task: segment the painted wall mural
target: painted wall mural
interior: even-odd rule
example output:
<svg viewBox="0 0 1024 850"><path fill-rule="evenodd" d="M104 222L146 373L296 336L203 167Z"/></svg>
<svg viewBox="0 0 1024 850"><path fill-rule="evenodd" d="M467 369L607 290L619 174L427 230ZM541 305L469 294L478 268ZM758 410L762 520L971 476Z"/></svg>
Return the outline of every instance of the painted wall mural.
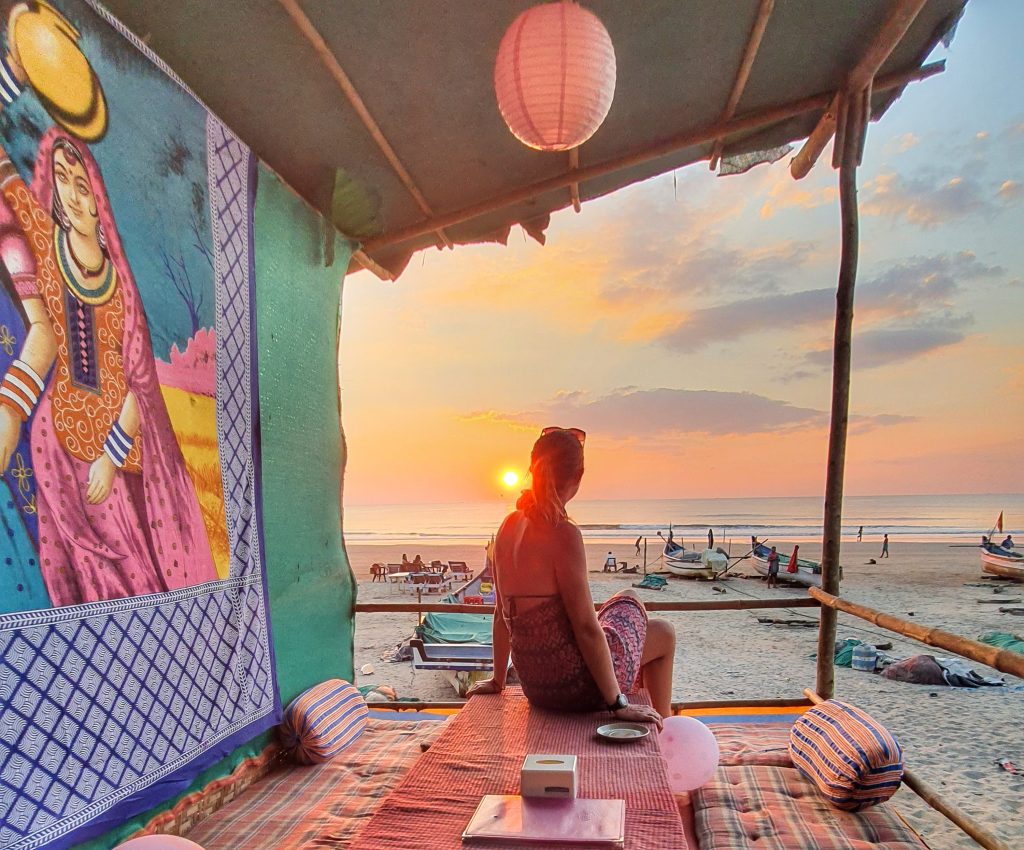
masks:
<svg viewBox="0 0 1024 850"><path fill-rule="evenodd" d="M5 24L0 52L0 638L0 847L61 847L103 830L95 824L146 809L183 787L200 769L274 722L279 712L270 646L259 503L252 229L256 165L252 154L129 34L95 2L16 3Z"/></svg>

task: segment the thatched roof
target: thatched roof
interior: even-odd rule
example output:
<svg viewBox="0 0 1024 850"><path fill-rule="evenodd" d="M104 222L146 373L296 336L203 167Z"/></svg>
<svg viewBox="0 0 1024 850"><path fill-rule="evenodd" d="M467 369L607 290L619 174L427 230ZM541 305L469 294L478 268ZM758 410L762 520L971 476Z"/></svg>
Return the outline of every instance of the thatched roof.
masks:
<svg viewBox="0 0 1024 850"><path fill-rule="evenodd" d="M414 251L448 239L455 244L506 238L510 226L519 222L540 237L550 212L571 205L569 155L528 150L508 132L497 109L493 89L493 62L502 34L517 14L535 1L483 2L476 0L194 0L166 3L107 0L107 7L145 40L254 151L317 209L328 210L337 167L381 197L384 231L365 241L366 256L396 275ZM617 82L614 102L603 126L578 152L581 168L609 162L620 166L578 184L583 203L638 181L707 158L714 143L707 130L720 124L760 10L770 14L734 114L758 119L726 125L725 154L769 148L806 137L819 121L826 103L877 39L898 0L685 0L584 0L607 26L617 53ZM879 76L911 75L958 18L967 0L927 0L878 69ZM418 203L338 82L339 67L421 196ZM878 117L902 90L901 84L880 92L877 77L872 112ZM429 228L433 218L475 207L478 214L446 225L440 233Z"/></svg>

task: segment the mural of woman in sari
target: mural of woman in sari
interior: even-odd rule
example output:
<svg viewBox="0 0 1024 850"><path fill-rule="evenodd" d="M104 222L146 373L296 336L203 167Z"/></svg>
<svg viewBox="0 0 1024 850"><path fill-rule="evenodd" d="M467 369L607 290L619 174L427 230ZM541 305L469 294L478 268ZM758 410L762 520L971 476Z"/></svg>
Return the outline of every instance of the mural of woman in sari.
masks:
<svg viewBox="0 0 1024 850"><path fill-rule="evenodd" d="M1 219L13 216L25 237L34 274L11 275L30 327L24 343L0 384L0 470L9 467L24 422L31 416L31 456L36 478L40 568L51 603L57 606L168 591L217 579L200 508L161 394L145 313L118 232L100 171L87 145L55 126L40 141L31 190L22 180L5 154L0 162Z"/></svg>

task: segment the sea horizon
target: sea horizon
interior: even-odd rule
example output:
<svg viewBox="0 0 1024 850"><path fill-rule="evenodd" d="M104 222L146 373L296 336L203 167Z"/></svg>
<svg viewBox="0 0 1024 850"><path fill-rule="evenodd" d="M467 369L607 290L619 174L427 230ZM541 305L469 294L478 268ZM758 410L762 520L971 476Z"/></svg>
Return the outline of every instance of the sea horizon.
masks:
<svg viewBox="0 0 1024 850"><path fill-rule="evenodd" d="M586 542L618 542L668 533L670 523L676 540L695 542L705 539L710 527L718 541L746 541L752 536L797 542L820 540L822 532L823 496L770 496L691 499L575 500L569 505L571 518L578 524ZM916 495L849 496L844 499L843 537L854 537L862 525L865 539L879 538L886 533L895 541L972 543L991 530L1001 512L1004 516L1004 534L1024 529L1024 494L920 494ZM439 504L345 505L345 541L354 544L389 545L400 543L463 543L489 539L514 504L512 498Z"/></svg>

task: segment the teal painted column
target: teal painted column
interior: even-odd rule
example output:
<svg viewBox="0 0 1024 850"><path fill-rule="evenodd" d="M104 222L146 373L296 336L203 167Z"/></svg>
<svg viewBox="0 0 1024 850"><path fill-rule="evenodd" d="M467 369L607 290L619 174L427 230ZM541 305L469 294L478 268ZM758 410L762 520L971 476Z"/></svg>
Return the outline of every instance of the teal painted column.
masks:
<svg viewBox="0 0 1024 850"><path fill-rule="evenodd" d="M303 689L334 676L352 681L355 584L342 543L340 494L343 463L337 376L337 344L341 283L352 248L345 240L337 239L333 266L324 267L322 220L269 171L261 167L255 214L256 291L262 444L262 486L266 560L278 683L284 705Z"/></svg>

